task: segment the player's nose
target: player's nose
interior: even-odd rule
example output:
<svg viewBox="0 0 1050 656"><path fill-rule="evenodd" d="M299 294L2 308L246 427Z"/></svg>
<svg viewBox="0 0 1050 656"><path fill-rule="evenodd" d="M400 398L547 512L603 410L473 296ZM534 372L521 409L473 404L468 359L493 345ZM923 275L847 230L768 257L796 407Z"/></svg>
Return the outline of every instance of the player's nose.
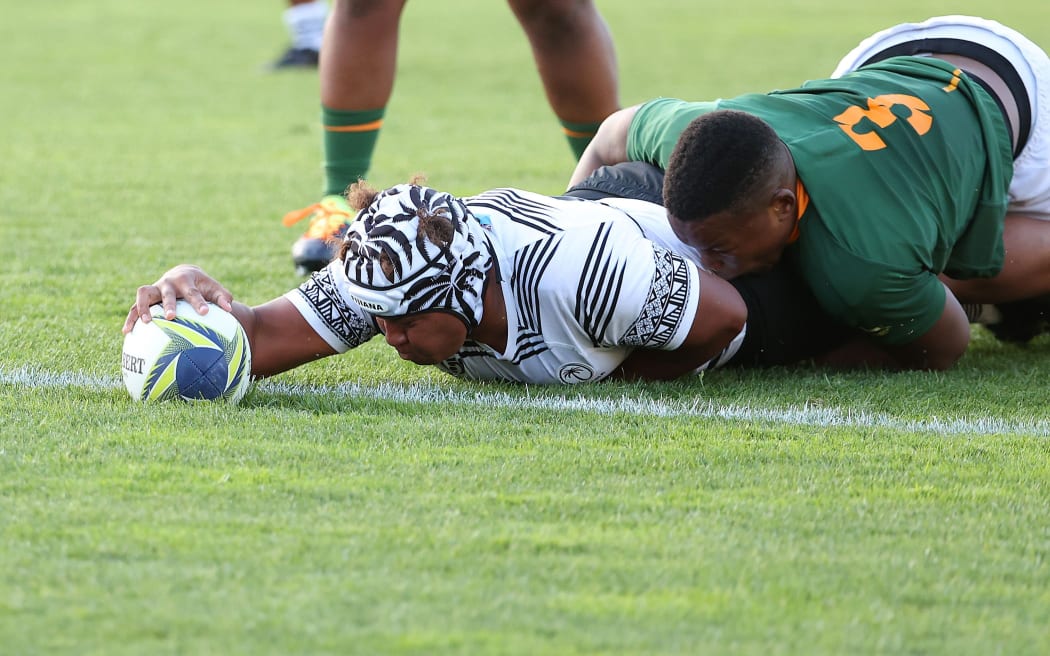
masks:
<svg viewBox="0 0 1050 656"><path fill-rule="evenodd" d="M391 322L382 317L376 317L376 322L383 334L384 338L389 345L396 347L407 342L405 331L399 328L396 323Z"/></svg>
<svg viewBox="0 0 1050 656"><path fill-rule="evenodd" d="M385 341L391 346L396 348L405 345L407 342L406 332L395 325L388 323L385 326Z"/></svg>

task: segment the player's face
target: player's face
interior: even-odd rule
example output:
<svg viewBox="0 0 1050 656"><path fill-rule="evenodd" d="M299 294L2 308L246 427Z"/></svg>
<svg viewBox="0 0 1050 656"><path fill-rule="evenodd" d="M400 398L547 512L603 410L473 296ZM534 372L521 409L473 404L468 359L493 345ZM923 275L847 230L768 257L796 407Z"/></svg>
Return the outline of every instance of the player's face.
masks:
<svg viewBox="0 0 1050 656"><path fill-rule="evenodd" d="M734 216L726 212L717 213L702 221L681 221L671 217L670 222L675 234L683 241L699 250L705 268L725 279L731 279L744 274L769 270L778 262L788 242L795 223L778 220L767 209L748 215Z"/></svg>
<svg viewBox="0 0 1050 656"><path fill-rule="evenodd" d="M449 313L433 311L399 317L376 317L376 321L384 334L388 344L395 348L401 358L422 365L432 365L442 362L457 353L463 345L467 336L467 329L462 321Z"/></svg>

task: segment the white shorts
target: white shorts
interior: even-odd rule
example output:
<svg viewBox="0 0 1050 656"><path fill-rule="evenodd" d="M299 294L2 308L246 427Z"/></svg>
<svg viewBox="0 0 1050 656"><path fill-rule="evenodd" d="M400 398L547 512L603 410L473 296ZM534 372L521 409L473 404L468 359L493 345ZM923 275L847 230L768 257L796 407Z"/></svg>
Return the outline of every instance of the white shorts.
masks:
<svg viewBox="0 0 1050 656"><path fill-rule="evenodd" d="M931 18L921 23L900 24L877 33L865 39L841 60L831 77L839 77L858 68L870 59L888 48L905 43L927 39L955 39L967 41L992 49L1008 60L1022 80L1031 106L1031 125L1027 143L1014 160L1014 173L1009 189L1009 212L1050 221L1050 58L1044 50L1018 32L995 21L969 16L954 15Z"/></svg>

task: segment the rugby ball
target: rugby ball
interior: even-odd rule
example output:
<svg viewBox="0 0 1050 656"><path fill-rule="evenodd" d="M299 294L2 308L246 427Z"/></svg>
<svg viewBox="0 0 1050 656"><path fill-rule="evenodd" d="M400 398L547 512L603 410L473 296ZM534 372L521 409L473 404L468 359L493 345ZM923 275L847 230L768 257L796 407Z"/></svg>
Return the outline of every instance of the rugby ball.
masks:
<svg viewBox="0 0 1050 656"><path fill-rule="evenodd" d="M121 367L124 383L132 398L138 401L159 401L173 399L198 400L220 400L235 404L240 401L249 388L251 365L250 347L243 328L232 314L211 303L206 314L200 315L187 301L179 300L176 307L176 317L171 320L165 319L162 307L158 304L151 307L152 320L148 323L138 320L124 340L121 358Z"/></svg>

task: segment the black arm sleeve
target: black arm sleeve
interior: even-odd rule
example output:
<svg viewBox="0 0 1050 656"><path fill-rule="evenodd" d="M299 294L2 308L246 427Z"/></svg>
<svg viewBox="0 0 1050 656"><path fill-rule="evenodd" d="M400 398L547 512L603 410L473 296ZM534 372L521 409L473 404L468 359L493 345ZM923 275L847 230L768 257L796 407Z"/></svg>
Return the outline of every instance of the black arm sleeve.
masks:
<svg viewBox="0 0 1050 656"><path fill-rule="evenodd" d="M662 170L645 162L625 162L599 168L587 178L567 191L565 195L592 200L599 200L610 197L636 199L663 205L662 191L664 174Z"/></svg>

